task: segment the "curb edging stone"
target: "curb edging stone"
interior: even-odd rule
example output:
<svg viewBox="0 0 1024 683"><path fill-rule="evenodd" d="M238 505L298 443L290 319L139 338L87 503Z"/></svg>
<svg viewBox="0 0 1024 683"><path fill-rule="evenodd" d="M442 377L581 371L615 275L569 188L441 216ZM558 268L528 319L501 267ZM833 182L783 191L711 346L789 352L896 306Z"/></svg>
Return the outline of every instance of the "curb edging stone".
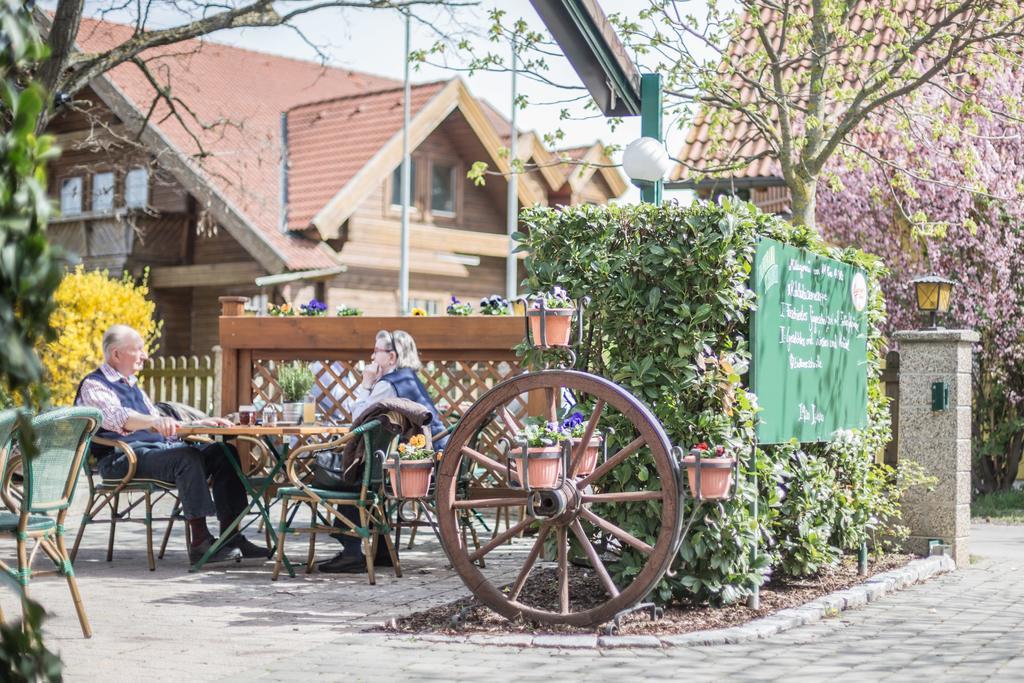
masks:
<svg viewBox="0 0 1024 683"><path fill-rule="evenodd" d="M547 634L534 636L527 634L474 634L470 635L412 634L381 634L384 638L443 643L463 643L517 647L536 647L562 649L598 648L649 648L703 646L741 643L769 637L792 628L817 622L846 610L861 607L878 600L886 595L926 580L936 575L955 570L956 566L952 558L943 555L914 560L904 567L871 577L861 584L832 593L800 606L785 609L734 627L660 636L650 635L599 636L588 634Z"/></svg>

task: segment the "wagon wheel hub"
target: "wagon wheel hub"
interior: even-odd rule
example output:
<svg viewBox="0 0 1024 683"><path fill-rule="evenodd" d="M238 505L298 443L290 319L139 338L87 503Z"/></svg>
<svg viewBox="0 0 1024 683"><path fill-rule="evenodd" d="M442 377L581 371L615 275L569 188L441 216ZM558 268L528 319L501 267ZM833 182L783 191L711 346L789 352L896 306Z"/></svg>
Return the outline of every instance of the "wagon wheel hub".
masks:
<svg viewBox="0 0 1024 683"><path fill-rule="evenodd" d="M565 481L559 489L532 491L527 500L527 510L530 515L540 518L544 517L550 518L552 523L562 526L567 526L577 519L582 503L582 498L576 484L571 481Z"/></svg>

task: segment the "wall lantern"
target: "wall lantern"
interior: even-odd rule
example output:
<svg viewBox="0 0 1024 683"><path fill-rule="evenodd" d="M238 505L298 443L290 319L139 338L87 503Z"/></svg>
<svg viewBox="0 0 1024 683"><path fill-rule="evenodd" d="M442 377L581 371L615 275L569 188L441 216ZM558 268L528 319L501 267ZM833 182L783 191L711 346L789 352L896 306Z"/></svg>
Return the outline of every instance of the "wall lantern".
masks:
<svg viewBox="0 0 1024 683"><path fill-rule="evenodd" d="M671 168L673 163L662 142L652 137L642 137L633 141L625 148L622 160L623 170L630 179L642 183L652 183L662 180Z"/></svg>
<svg viewBox="0 0 1024 683"><path fill-rule="evenodd" d="M956 282L936 275L927 275L912 280L915 290L918 310L930 313L930 327L925 329L935 330L939 329L937 325L937 314L948 312L950 305L950 297L951 291Z"/></svg>

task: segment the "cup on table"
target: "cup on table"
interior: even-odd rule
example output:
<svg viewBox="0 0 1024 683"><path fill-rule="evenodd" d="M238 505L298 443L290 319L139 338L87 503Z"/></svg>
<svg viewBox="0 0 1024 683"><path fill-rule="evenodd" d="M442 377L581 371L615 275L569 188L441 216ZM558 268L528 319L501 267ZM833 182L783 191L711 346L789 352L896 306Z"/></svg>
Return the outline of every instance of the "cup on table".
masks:
<svg viewBox="0 0 1024 683"><path fill-rule="evenodd" d="M238 419L238 425L250 426L255 424L256 412L254 406L251 405L239 406Z"/></svg>

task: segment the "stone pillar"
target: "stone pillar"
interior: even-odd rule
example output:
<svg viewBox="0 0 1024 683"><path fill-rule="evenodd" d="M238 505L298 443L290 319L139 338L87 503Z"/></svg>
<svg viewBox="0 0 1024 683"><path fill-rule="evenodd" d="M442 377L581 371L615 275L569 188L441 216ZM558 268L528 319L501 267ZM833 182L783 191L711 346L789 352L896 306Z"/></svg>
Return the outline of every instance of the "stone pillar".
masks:
<svg viewBox="0 0 1024 683"><path fill-rule="evenodd" d="M929 539L939 539L952 547L954 560L959 568L966 566L969 560L968 542L970 525L971 464L971 386L972 344L980 339L978 333L970 330L945 330L897 332L894 337L899 344L900 358L898 438L898 462L914 461L921 464L927 474L938 479L934 490L929 492L920 487L907 493L902 502L903 519L911 531L905 547L909 552L927 554ZM933 410L933 384L944 381L948 388L948 407L943 410Z"/></svg>

